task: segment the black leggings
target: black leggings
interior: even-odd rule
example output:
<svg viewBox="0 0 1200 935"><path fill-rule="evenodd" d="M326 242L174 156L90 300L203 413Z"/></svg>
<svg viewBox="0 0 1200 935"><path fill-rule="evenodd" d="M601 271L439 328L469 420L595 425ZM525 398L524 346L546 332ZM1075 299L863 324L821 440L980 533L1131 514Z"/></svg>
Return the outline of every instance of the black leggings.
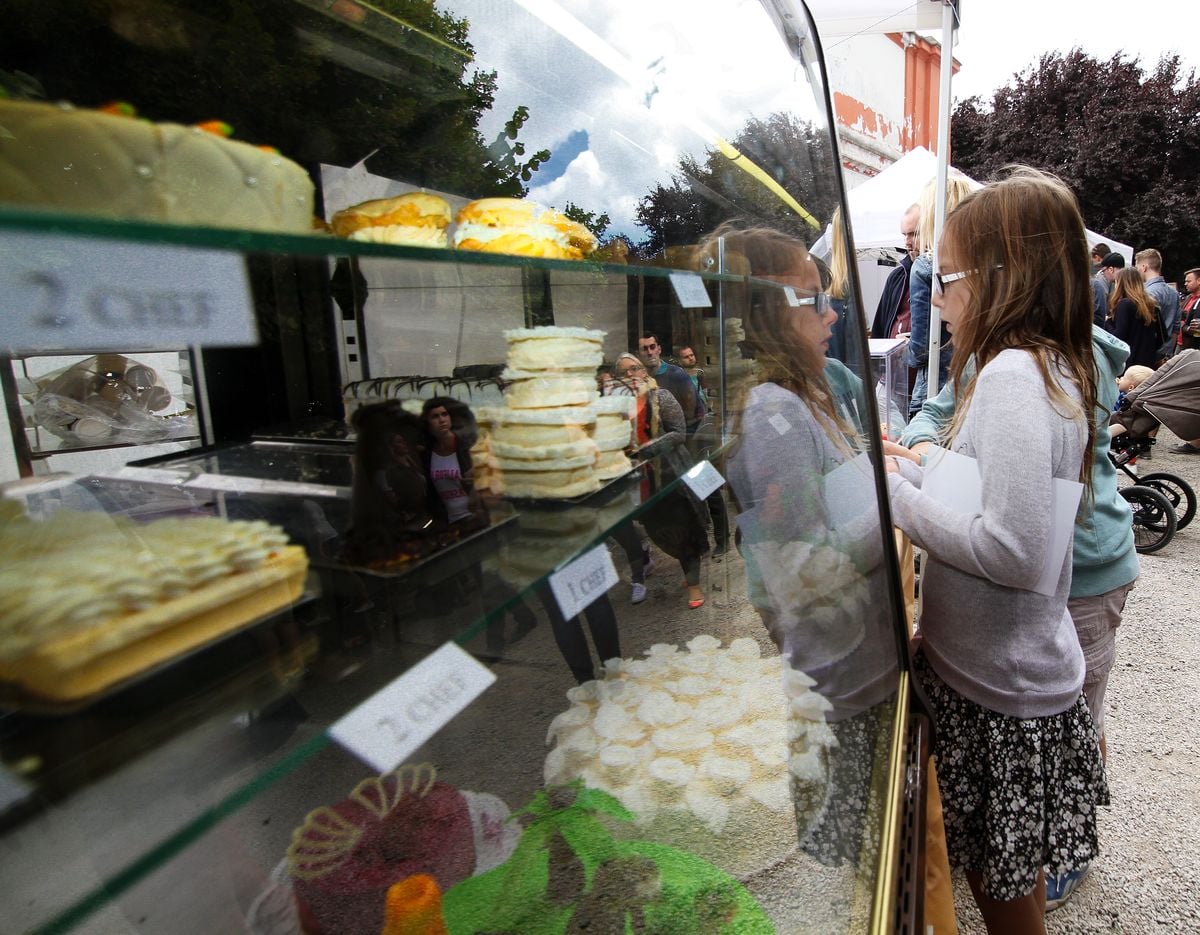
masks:
<svg viewBox="0 0 1200 935"><path fill-rule="evenodd" d="M551 622L554 637L560 651L576 679L581 684L596 677L590 651L579 616L564 619L551 590L547 584L537 588L538 596ZM581 613L586 619L601 662L621 656L616 616L606 593L594 601Z"/></svg>

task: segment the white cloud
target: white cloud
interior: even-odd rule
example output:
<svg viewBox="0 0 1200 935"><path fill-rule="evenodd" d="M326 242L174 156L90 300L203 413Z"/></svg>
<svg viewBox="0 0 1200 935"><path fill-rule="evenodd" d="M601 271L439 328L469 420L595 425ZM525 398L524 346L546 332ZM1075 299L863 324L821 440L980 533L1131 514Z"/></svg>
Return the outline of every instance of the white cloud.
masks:
<svg viewBox="0 0 1200 935"><path fill-rule="evenodd" d="M468 17L478 66L498 71L496 105L480 126L485 138L492 138L519 103L529 106L531 116L520 136L530 151L550 147L578 129L587 131L590 149L576 157L560 179L531 189L531 198L560 205L569 199L587 210L608 212L615 230L641 236L634 220L637 202L657 184L668 185L681 155L690 154L702 162L716 135L732 139L752 116L762 118L773 112L788 112L810 121L818 116L814 95L756 0L659 0L649 3L562 0L557 4L586 27L584 42L593 42L591 56L518 6L478 0L455 3L454 14ZM599 58L618 63L620 75L600 63Z"/></svg>

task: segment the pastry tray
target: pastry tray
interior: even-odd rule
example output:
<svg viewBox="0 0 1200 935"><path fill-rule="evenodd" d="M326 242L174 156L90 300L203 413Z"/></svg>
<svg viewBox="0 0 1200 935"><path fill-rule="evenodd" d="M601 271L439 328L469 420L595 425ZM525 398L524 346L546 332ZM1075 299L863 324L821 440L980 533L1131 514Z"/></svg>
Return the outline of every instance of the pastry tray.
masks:
<svg viewBox="0 0 1200 935"><path fill-rule="evenodd" d="M224 577L178 598L103 623L99 626L45 643L20 658L0 661L0 702L6 706L38 710L60 710L90 703L154 672L189 653L220 640L296 602L304 592L308 561L302 548L289 545L258 568ZM97 639L123 629L136 629L143 634L124 644L94 652L90 647Z"/></svg>
<svg viewBox="0 0 1200 935"><path fill-rule="evenodd" d="M517 531L515 513L492 521L490 525L455 541L423 557L393 568L380 569L357 565L318 555L313 556L313 567L389 579L408 578L415 575L423 579L416 584L432 584L459 573L465 568L492 554L499 545ZM336 555L337 548L329 550Z"/></svg>

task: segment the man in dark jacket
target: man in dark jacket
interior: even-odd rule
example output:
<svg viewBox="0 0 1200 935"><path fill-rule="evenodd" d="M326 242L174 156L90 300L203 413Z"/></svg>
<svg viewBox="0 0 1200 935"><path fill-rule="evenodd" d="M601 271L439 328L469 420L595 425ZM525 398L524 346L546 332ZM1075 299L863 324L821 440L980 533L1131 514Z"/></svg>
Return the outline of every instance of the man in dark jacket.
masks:
<svg viewBox="0 0 1200 935"><path fill-rule="evenodd" d="M920 207L915 204L908 208L902 218L901 231L906 252L900 263L888 276L877 308L870 335L874 338L888 338L910 331L909 292L909 282L912 263L920 251L919 237Z"/></svg>

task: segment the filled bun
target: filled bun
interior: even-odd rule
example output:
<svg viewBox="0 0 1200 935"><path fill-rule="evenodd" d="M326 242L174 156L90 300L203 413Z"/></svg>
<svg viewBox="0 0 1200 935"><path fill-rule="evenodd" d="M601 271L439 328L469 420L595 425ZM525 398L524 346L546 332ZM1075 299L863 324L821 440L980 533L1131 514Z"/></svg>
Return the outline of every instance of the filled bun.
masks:
<svg viewBox="0 0 1200 935"><path fill-rule="evenodd" d="M425 246L446 247L446 233L452 214L449 203L440 196L423 192L411 192L396 197L366 201L338 212L331 219L332 232L338 236L373 241Z"/></svg>
<svg viewBox="0 0 1200 935"><path fill-rule="evenodd" d="M510 198L485 198L468 203L457 213L454 244L457 249L525 256L562 259L581 259L596 249L596 239L586 227L560 213L532 201Z"/></svg>

